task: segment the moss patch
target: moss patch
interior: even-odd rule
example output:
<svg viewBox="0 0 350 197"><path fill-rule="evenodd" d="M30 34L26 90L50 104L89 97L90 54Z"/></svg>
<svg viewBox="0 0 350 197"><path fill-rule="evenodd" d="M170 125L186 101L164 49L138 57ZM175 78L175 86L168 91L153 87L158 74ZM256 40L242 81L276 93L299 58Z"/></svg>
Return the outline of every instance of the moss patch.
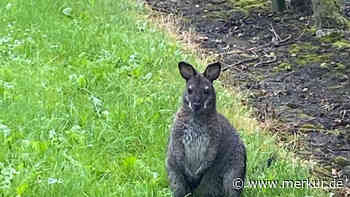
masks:
<svg viewBox="0 0 350 197"><path fill-rule="evenodd" d="M321 48L319 46L313 45L310 43L304 43L302 44L294 44L290 46L289 50L293 57L294 56L296 57L295 62L299 65L303 66L312 63L318 63L327 62L330 57L330 54L328 53L323 53L321 54L316 52Z"/></svg>
<svg viewBox="0 0 350 197"><path fill-rule="evenodd" d="M299 65L303 65L301 66L306 65L312 63L319 63L323 62L328 61L328 60L330 56L329 54L320 55L316 54L305 54L300 56L299 56L296 61L296 63Z"/></svg>
<svg viewBox="0 0 350 197"><path fill-rule="evenodd" d="M255 8L261 8L266 9L270 8L270 3L269 1L261 0L229 0L236 6L234 7L238 7L246 11L249 11Z"/></svg>
<svg viewBox="0 0 350 197"><path fill-rule="evenodd" d="M212 20L218 20L222 19L226 20L227 19L231 16L233 15L231 14L235 11L233 10L231 11L224 12L220 11L211 11L209 12L208 10L208 14L205 17Z"/></svg>
<svg viewBox="0 0 350 197"><path fill-rule="evenodd" d="M292 70L292 64L285 62L282 63L278 65L279 66L274 67L274 71L277 72L284 71L288 71Z"/></svg>
<svg viewBox="0 0 350 197"><path fill-rule="evenodd" d="M289 49L290 53L299 54L297 53L306 52L313 51L313 52L319 49L319 46L314 45L308 42L304 42L306 43L298 44L292 44Z"/></svg>
<svg viewBox="0 0 350 197"><path fill-rule="evenodd" d="M340 40L344 37L342 33L336 32L334 32L329 35L325 36L321 38L320 39L321 42L328 43L332 43L336 42Z"/></svg>
<svg viewBox="0 0 350 197"><path fill-rule="evenodd" d="M348 40L342 39L340 40L339 40L333 43L333 44L336 48L341 49L350 48L350 42Z"/></svg>

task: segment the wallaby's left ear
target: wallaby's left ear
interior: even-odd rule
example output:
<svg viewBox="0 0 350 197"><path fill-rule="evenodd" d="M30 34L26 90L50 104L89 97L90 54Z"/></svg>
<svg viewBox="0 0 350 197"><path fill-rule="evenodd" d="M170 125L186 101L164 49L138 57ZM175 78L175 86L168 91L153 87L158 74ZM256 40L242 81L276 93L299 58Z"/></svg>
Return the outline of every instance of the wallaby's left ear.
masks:
<svg viewBox="0 0 350 197"><path fill-rule="evenodd" d="M184 62L180 62L178 65L181 76L188 81L189 79L197 74L197 72L193 67L191 64Z"/></svg>
<svg viewBox="0 0 350 197"><path fill-rule="evenodd" d="M212 82L218 78L220 74L221 70L221 64L218 62L210 64L209 64L203 74L204 74L205 77L211 82Z"/></svg>

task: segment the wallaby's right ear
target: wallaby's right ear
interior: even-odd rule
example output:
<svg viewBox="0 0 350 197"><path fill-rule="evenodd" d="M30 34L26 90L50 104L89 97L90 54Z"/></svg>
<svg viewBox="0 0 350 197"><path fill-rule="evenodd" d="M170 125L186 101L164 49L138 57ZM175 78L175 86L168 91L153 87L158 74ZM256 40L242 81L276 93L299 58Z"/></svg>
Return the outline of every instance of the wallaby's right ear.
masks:
<svg viewBox="0 0 350 197"><path fill-rule="evenodd" d="M209 64L206 69L204 73L204 76L211 82L212 82L218 78L220 74L221 70L221 64L218 62L210 64Z"/></svg>
<svg viewBox="0 0 350 197"><path fill-rule="evenodd" d="M185 62L180 62L178 65L181 76L187 81L188 80L192 77L196 75L197 73L197 72L193 67L193 66Z"/></svg>

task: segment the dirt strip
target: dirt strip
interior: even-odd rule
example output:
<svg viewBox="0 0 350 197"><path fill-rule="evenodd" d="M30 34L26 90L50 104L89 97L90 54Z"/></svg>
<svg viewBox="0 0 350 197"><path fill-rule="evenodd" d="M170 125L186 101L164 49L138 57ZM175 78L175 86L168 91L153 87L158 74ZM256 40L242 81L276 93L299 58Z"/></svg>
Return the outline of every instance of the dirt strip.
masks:
<svg viewBox="0 0 350 197"><path fill-rule="evenodd" d="M315 160L319 165L313 171L317 176L344 179L350 176L350 36L348 32L333 33L329 36L317 39L316 35L330 30L318 31L314 28L310 12L298 13L288 11L278 14L272 13L266 3L249 5L250 10L233 0L145 0L153 9L169 14L173 14L183 17L183 22L181 28L185 31L194 30L199 36L194 41L209 53L216 55L219 61L223 62L225 75L222 79L227 85L238 87L249 94L248 99L242 102L252 106L255 111L256 118L278 134L280 140L290 144L291 136L298 135L297 139L292 142L293 146L287 146L293 151L298 153L302 158ZM350 8L346 6L344 16L349 16Z"/></svg>

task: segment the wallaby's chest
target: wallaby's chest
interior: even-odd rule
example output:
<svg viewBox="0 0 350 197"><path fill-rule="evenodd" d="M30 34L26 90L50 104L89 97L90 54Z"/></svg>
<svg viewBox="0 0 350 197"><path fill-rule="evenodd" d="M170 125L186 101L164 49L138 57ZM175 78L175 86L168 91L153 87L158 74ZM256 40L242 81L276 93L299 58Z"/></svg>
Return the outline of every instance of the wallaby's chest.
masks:
<svg viewBox="0 0 350 197"><path fill-rule="evenodd" d="M209 144L209 140L208 129L206 126L201 126L194 124L190 124L184 131L183 139L182 141L184 145L185 163L185 164L188 168L190 170L194 173L199 167L202 161L205 160Z"/></svg>

